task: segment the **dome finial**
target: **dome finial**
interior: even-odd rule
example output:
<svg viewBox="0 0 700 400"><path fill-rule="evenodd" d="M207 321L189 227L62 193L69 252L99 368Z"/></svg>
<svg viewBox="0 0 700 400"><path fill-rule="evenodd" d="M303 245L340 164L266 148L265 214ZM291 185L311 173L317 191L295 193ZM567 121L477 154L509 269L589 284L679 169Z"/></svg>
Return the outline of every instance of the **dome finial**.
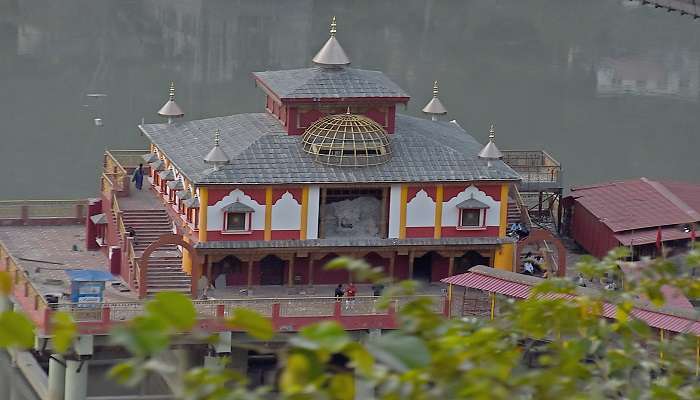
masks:
<svg viewBox="0 0 700 400"><path fill-rule="evenodd" d="M215 132L214 142L214 146L209 153L205 156L204 161L207 164L213 165L215 170L219 170L220 167L229 163L230 161L228 156L220 147L220 129L217 128Z"/></svg>
<svg viewBox="0 0 700 400"><path fill-rule="evenodd" d="M438 97L438 81L435 79L432 91L433 96L431 100L426 105L422 110L425 114L431 114L431 121L437 121L437 115L442 115L447 113L446 108L442 104Z"/></svg>
<svg viewBox="0 0 700 400"><path fill-rule="evenodd" d="M330 26L330 36L333 37L336 35L337 31L336 27L337 27L336 21L336 17L334 16L333 15L332 20Z"/></svg>
<svg viewBox="0 0 700 400"><path fill-rule="evenodd" d="M159 115L167 118L170 125L174 118L184 117L184 113L177 103L175 101L175 86L174 81L171 81L169 88L169 96L168 100L161 108L158 112Z"/></svg>
<svg viewBox="0 0 700 400"><path fill-rule="evenodd" d="M324 45L314 57L312 61L316 64L322 67L331 69L336 68L341 68L346 65L350 64L350 61L341 45L336 38L337 28L336 19L333 15L330 26L330 36Z"/></svg>
<svg viewBox="0 0 700 400"><path fill-rule="evenodd" d="M488 161L488 165L491 166L491 160L495 160L499 159L503 156L501 152L497 147L494 141L495 137L495 125L491 124L489 132L489 141L481 150L478 155L479 158L485 159Z"/></svg>

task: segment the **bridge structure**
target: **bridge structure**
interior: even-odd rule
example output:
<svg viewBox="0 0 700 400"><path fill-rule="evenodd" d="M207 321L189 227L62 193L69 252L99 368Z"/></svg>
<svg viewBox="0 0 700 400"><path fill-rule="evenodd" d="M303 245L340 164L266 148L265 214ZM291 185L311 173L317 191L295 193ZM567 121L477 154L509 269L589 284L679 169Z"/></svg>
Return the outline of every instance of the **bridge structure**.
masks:
<svg viewBox="0 0 700 400"><path fill-rule="evenodd" d="M660 9L664 9L668 12L678 12L682 15L686 15L691 16L695 19L700 18L700 0L641 0L642 5L650 5Z"/></svg>

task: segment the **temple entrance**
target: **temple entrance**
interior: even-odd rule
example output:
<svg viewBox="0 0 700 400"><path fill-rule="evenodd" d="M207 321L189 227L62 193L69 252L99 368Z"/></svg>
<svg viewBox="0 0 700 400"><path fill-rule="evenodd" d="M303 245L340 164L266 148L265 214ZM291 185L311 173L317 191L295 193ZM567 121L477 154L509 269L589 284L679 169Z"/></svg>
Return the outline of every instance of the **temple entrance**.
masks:
<svg viewBox="0 0 700 400"><path fill-rule="evenodd" d="M419 281L430 282L432 274L432 264L434 256L435 256L433 252L429 252L424 255L420 257L414 259L413 268L413 279Z"/></svg>
<svg viewBox="0 0 700 400"><path fill-rule="evenodd" d="M220 261L212 264L211 278L210 279L213 286L218 289L228 286L245 285L247 281L246 272L242 262L236 256L229 255Z"/></svg>
<svg viewBox="0 0 700 400"><path fill-rule="evenodd" d="M481 255L480 253L472 250L465 253L460 257L456 258L455 263L454 275L462 274L468 272L469 268L478 265L490 266L490 259Z"/></svg>
<svg viewBox="0 0 700 400"><path fill-rule="evenodd" d="M284 281L284 271L285 261L274 255L269 255L260 260L260 285L283 285Z"/></svg>

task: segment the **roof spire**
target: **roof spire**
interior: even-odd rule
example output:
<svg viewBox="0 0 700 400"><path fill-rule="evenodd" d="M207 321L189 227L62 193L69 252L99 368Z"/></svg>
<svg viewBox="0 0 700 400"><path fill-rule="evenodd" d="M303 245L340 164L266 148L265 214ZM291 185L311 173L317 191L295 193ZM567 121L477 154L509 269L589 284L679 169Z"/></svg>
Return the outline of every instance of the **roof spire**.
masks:
<svg viewBox="0 0 700 400"><path fill-rule="evenodd" d="M168 124L172 123L174 118L184 117L184 113L177 103L175 101L175 88L174 81L171 80L169 90L169 97L168 101L164 104L158 112L159 115L168 118Z"/></svg>
<svg viewBox="0 0 700 400"><path fill-rule="evenodd" d="M314 57L312 61L316 64L326 68L340 68L351 63L342 47L336 39L337 27L335 15L333 17L330 26L330 36L324 45Z"/></svg>
<svg viewBox="0 0 700 400"><path fill-rule="evenodd" d="M336 17L334 16L333 15L332 20L330 26L330 36L334 38L337 32L336 26L337 27L336 21Z"/></svg>
<svg viewBox="0 0 700 400"><path fill-rule="evenodd" d="M433 93L433 97L426 105L422 110L425 114L431 114L431 120L437 121L437 115L443 115L447 113L446 108L442 104L438 97L438 92L439 92L437 79L434 83L432 93Z"/></svg>
<svg viewBox="0 0 700 400"><path fill-rule="evenodd" d="M204 161L207 164L213 165L215 170L217 170L223 165L229 164L230 160L228 156L220 147L220 131L218 128L215 132L214 146L210 152L205 156Z"/></svg>
<svg viewBox="0 0 700 400"><path fill-rule="evenodd" d="M490 164L490 160L494 160L502 158L502 153L497 147L494 141L495 137L495 129L494 124L491 124L489 132L489 141L482 149L478 154L479 158L488 159Z"/></svg>

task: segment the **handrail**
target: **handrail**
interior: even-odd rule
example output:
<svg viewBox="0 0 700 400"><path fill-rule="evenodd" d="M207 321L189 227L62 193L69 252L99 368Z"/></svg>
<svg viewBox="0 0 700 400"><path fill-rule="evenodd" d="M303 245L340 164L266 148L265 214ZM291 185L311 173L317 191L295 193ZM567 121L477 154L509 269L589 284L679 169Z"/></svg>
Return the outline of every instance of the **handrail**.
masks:
<svg viewBox="0 0 700 400"><path fill-rule="evenodd" d="M22 306L23 311L33 318L40 326L45 327L48 323L48 317L46 313L50 308L48 303L41 293L41 291L36 287L20 264L7 248L5 244L0 239L0 260L4 260L4 270L10 274L13 280L15 300Z"/></svg>
<svg viewBox="0 0 700 400"><path fill-rule="evenodd" d="M117 228L124 250L126 253L126 258L129 262L129 263L133 268L134 273L130 281L133 280L140 285L145 284L145 282L141 282L140 268L135 255L135 251L133 247L133 242L127 234L126 228L123 221L123 216L118 204L118 200L116 194L114 194L112 200L112 209L116 218Z"/></svg>

